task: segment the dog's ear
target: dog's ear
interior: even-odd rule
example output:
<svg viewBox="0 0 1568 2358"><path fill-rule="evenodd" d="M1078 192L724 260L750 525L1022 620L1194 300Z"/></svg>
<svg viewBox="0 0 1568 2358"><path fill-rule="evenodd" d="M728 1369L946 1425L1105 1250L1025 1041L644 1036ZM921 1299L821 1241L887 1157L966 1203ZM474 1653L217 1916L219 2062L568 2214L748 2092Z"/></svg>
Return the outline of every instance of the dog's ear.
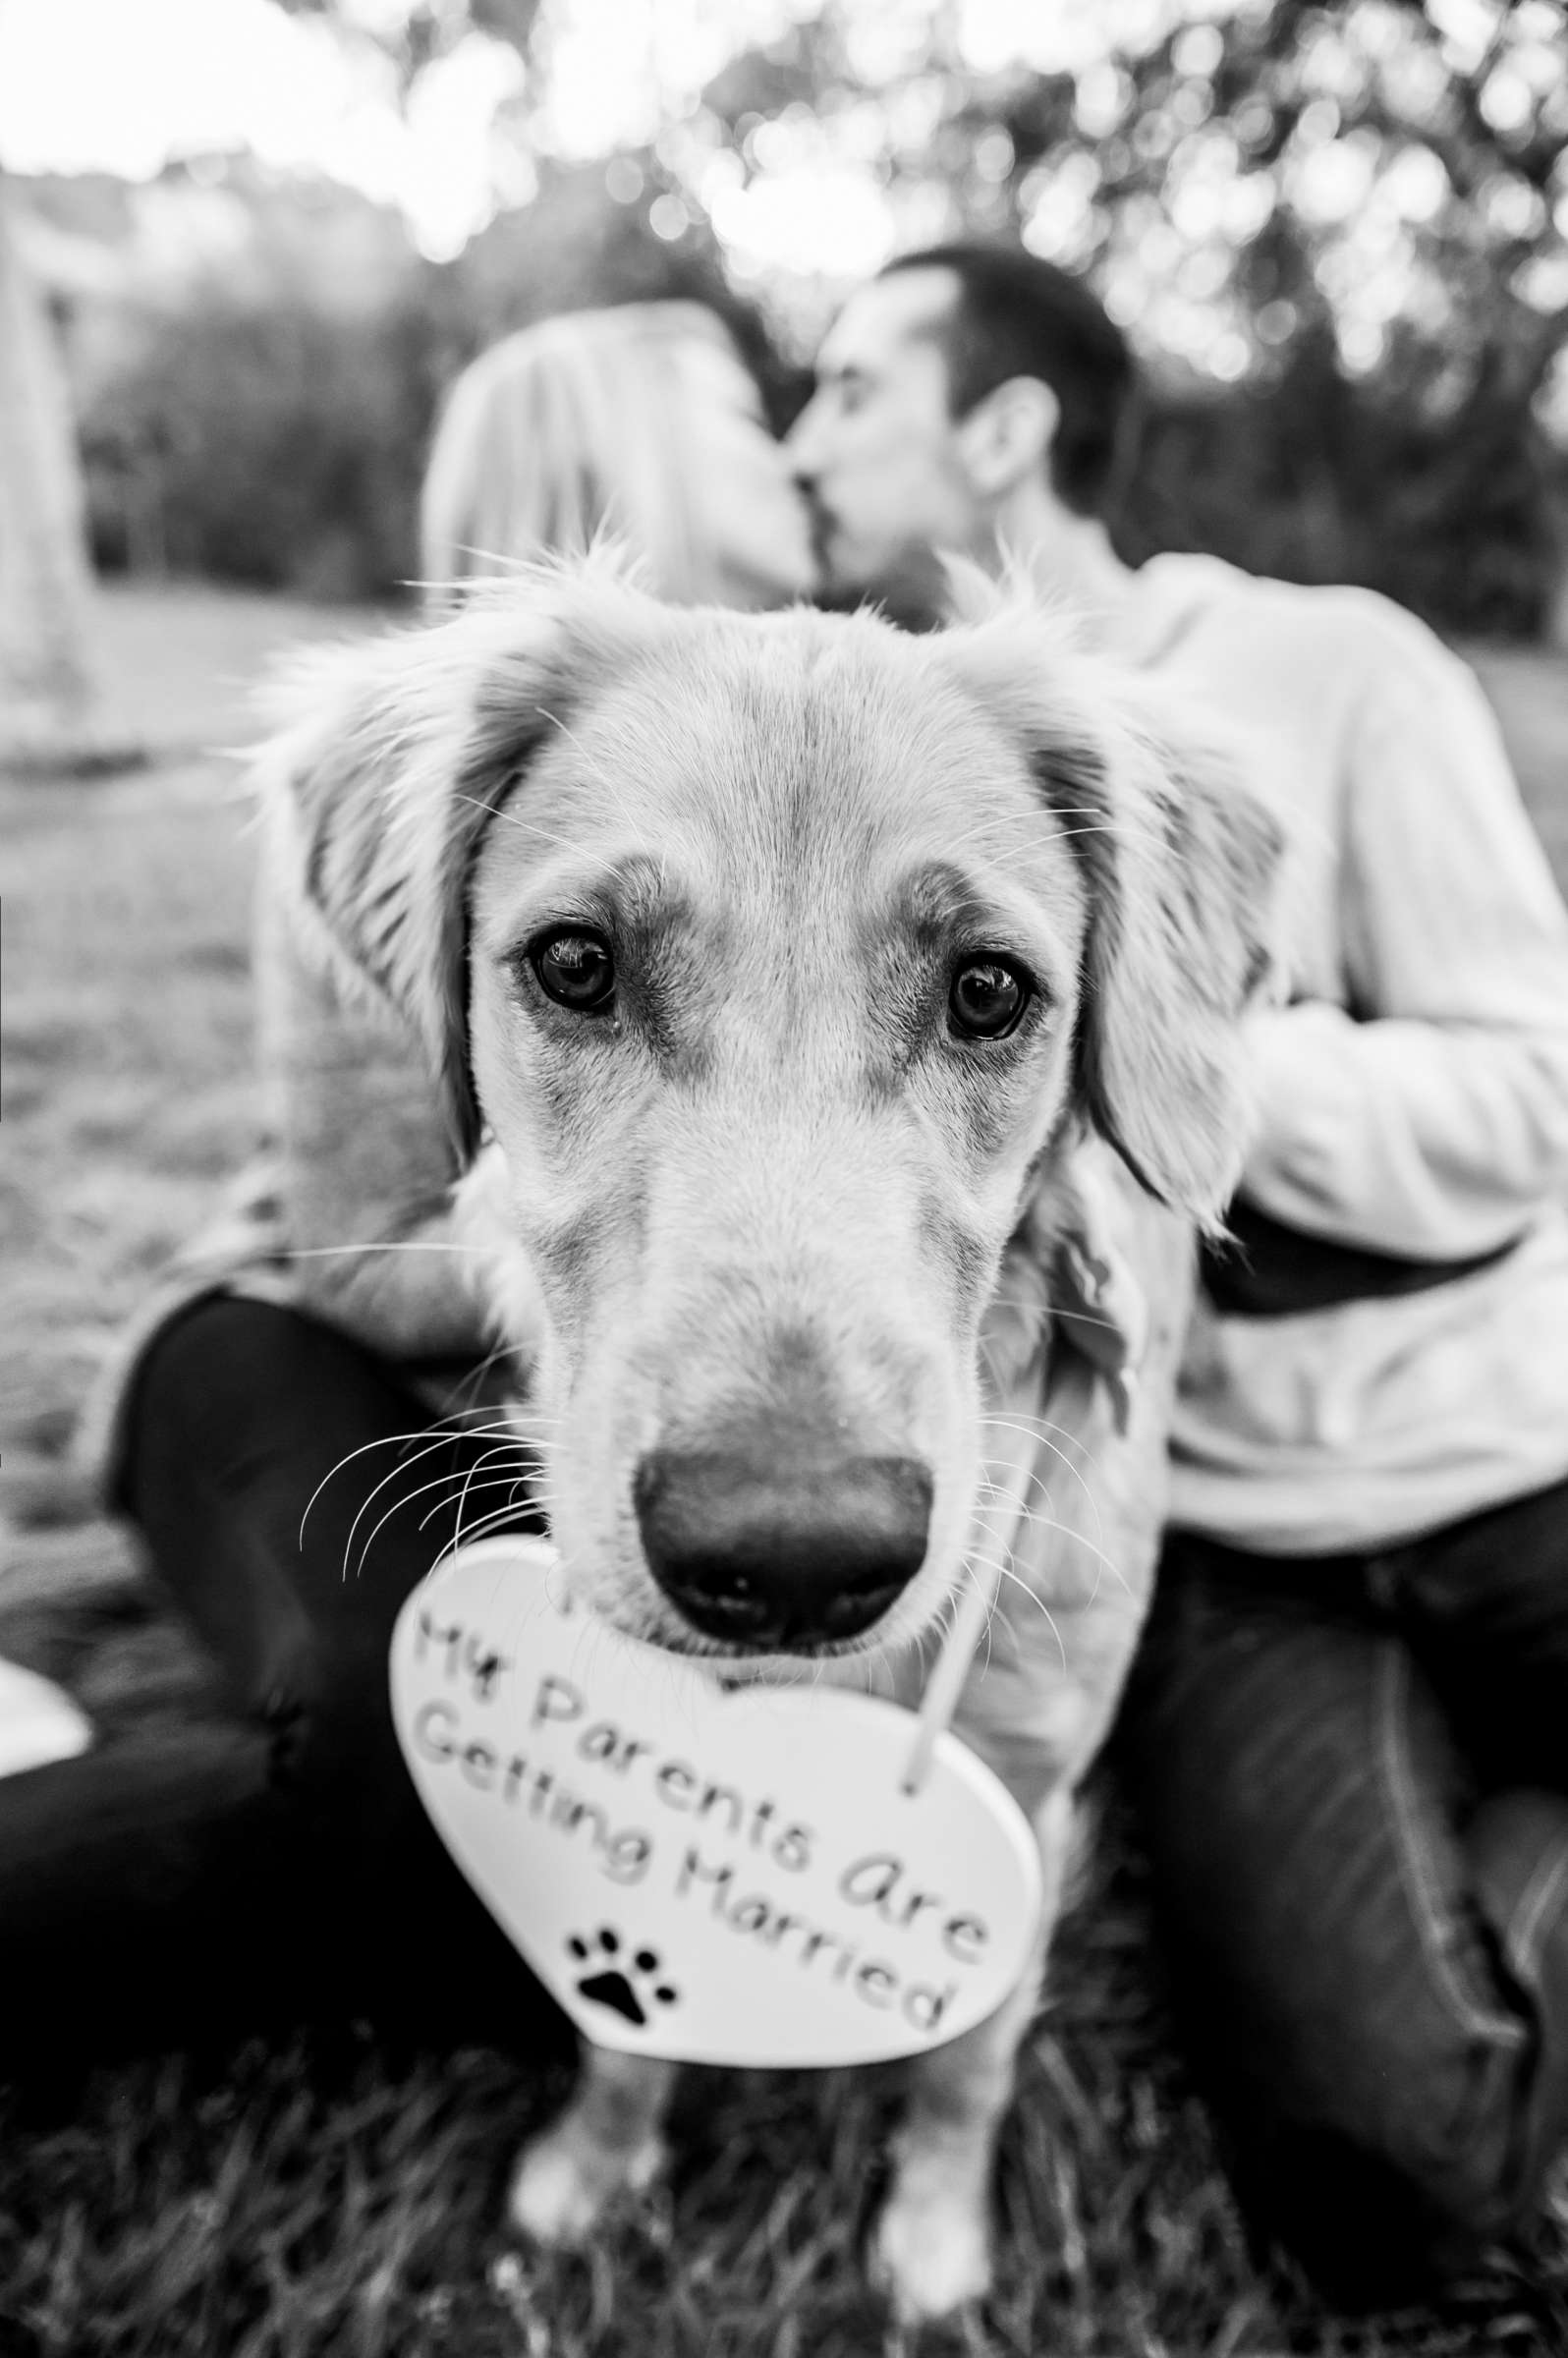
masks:
<svg viewBox="0 0 1568 2358"><path fill-rule="evenodd" d="M480 1129L467 1051L468 885L480 839L534 756L593 676L618 667L658 611L603 560L575 571L542 571L482 589L456 619L299 658L267 698L276 727L255 764L266 845L263 884L305 949L329 963L341 982L389 1002L413 1027L426 1053L460 1163L471 1159Z"/></svg>
<svg viewBox="0 0 1568 2358"><path fill-rule="evenodd" d="M1014 606L951 636L951 652L971 693L1018 738L1087 882L1090 908L1076 1055L1083 1109L1148 1192L1207 1227L1217 1225L1240 1171L1250 1110L1238 1019L1274 977L1274 905L1285 841L1279 822L1248 781L1258 763L1243 741L1226 741L1209 718L1140 678L1084 652L1071 627L1037 608Z"/></svg>

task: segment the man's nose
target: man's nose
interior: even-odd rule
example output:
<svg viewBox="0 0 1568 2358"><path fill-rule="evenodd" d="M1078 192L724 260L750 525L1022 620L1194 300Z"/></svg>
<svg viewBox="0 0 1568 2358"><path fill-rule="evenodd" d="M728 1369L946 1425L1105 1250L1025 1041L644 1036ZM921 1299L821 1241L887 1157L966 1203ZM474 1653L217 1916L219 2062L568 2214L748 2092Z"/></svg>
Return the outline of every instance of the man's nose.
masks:
<svg viewBox="0 0 1568 2358"><path fill-rule="evenodd" d="M792 475L797 483L809 490L815 480L819 466L818 404L814 396L801 413L784 438L783 448Z"/></svg>
<svg viewBox="0 0 1568 2358"><path fill-rule="evenodd" d="M806 1651L858 1636L880 1618L919 1571L925 1556L933 1488L929 1468L915 1458L862 1456L778 1466L761 1465L746 1450L688 1452L660 1450L642 1459L634 1483L634 1502L646 1560L655 1579L690 1623L704 1634L756 1650Z"/></svg>

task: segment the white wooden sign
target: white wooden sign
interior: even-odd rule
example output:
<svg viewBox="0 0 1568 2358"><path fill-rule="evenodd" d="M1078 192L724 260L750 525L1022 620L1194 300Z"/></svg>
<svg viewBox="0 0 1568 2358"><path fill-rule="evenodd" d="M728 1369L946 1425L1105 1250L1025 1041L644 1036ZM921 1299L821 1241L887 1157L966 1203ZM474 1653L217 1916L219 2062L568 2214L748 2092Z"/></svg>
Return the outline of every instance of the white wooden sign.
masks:
<svg viewBox="0 0 1568 2358"><path fill-rule="evenodd" d="M408 1600L394 1634L390 1673L396 1728L417 1789L454 1858L533 1969L592 2043L675 2059L731 2065L826 2066L891 2058L937 2046L988 2017L1023 1977L1041 1901L1036 1848L1026 1818L994 1775L952 1734L942 1734L919 1793L900 1790L917 1723L909 1712L882 1700L814 1685L724 1688L698 1666L622 1636L592 1614L561 1604L555 1552L545 1542L506 1536L459 1549Z"/></svg>

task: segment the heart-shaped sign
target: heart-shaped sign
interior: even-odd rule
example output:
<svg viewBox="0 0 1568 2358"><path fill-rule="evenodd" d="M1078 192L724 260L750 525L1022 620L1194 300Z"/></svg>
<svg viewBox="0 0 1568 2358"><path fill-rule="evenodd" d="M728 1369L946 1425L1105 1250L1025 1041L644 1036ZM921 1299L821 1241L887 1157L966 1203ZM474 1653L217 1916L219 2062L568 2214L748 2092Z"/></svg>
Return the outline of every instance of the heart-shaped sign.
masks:
<svg viewBox="0 0 1568 2358"><path fill-rule="evenodd" d="M901 1789L917 1721L882 1699L817 1686L725 1688L697 1665L628 1638L557 1597L557 1555L545 1542L507 1536L462 1547L408 1599L393 1637L390 1685L398 1735L420 1796L453 1856L530 1964L592 2043L680 2060L749 2066L823 2066L888 2059L932 2048L984 2020L1019 1983L1030 1952L1041 1899L1037 1853L1026 1817L990 1770L951 1734L940 1735L918 1793Z"/></svg>

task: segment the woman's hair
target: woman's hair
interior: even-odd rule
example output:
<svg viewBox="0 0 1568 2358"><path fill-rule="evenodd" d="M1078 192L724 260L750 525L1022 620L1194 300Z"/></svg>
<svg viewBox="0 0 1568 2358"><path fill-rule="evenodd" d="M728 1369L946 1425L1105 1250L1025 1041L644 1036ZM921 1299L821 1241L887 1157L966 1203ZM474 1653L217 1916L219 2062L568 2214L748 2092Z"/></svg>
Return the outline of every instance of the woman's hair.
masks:
<svg viewBox="0 0 1568 2358"><path fill-rule="evenodd" d="M584 552L602 532L622 540L643 562L655 592L676 602L699 602L712 594L711 563L692 533L686 484L701 454L691 447L691 392L681 368L682 351L696 340L742 362L728 330L717 314L695 301L663 301L563 314L515 333L478 356L452 387L437 427L420 502L421 570L427 596L438 599L444 587L477 575L496 575L540 556Z"/></svg>

